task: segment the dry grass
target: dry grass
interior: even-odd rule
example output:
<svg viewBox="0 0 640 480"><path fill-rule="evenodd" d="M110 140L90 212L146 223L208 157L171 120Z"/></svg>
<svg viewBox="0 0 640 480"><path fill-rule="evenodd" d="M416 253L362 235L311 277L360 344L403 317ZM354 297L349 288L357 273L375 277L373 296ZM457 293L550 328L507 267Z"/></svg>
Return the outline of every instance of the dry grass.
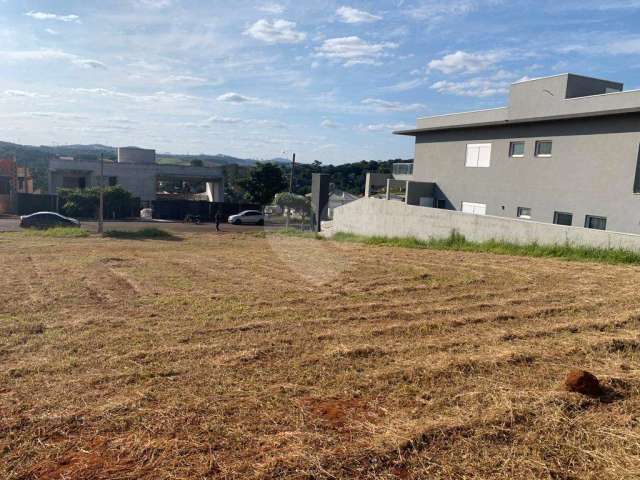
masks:
<svg viewBox="0 0 640 480"><path fill-rule="evenodd" d="M61 239L2 234L0 244L0 479L233 479L238 478L505 479L630 479L640 477L640 343L637 336L640 325L640 268L477 253L402 249L296 238L263 238L246 234L185 235L182 242L119 240L96 238ZM601 378L609 394L602 400L562 391L563 377L570 367L586 368Z"/></svg>

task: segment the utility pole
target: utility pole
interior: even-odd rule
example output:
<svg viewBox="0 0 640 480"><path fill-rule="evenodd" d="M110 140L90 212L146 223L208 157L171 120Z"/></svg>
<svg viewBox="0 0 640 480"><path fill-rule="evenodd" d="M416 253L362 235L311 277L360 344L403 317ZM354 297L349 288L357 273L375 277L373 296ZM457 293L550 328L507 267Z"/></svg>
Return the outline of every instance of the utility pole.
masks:
<svg viewBox="0 0 640 480"><path fill-rule="evenodd" d="M100 178L99 182L100 187L99 198L98 224L98 232L101 236L103 233L103 220L104 198L104 155L105 154L101 153L100 160Z"/></svg>
<svg viewBox="0 0 640 480"><path fill-rule="evenodd" d="M297 154L293 153L291 171L290 176L290 180L289 193L293 193L293 189L294 171L295 167L296 155Z"/></svg>
<svg viewBox="0 0 640 480"><path fill-rule="evenodd" d="M291 170L290 174L290 178L289 193L293 193L293 183L294 175L295 163L296 155L297 154L293 153L292 160ZM285 230L287 230L288 232L290 220L290 208L286 206L286 211Z"/></svg>

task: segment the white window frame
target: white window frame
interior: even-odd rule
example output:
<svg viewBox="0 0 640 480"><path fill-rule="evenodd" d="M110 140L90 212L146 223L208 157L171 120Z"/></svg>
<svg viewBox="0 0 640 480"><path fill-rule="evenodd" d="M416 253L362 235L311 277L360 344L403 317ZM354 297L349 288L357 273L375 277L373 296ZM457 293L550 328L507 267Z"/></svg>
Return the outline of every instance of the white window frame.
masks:
<svg viewBox="0 0 640 480"><path fill-rule="evenodd" d="M552 140L539 140L535 142L535 156L539 158L551 158L553 155L553 142ZM550 143L552 147L551 152L552 150L552 154L540 154L539 151L539 145L543 143Z"/></svg>
<svg viewBox="0 0 640 480"><path fill-rule="evenodd" d="M525 141L519 141L515 140L517 141L511 141L509 145L509 157L512 158L521 158L525 157L524 152L526 145ZM514 154L513 152L513 148L515 144L522 144L523 146L523 153L521 154Z"/></svg>
<svg viewBox="0 0 640 480"><path fill-rule="evenodd" d="M517 218L529 220L531 219L531 215L523 215L522 212L524 210L529 210L530 214L532 209L529 207L517 207Z"/></svg>
<svg viewBox="0 0 640 480"><path fill-rule="evenodd" d="M487 204L485 204L470 202L466 202L462 201L461 211L464 213L479 215L486 215ZM468 207L465 212L465 206Z"/></svg>
<svg viewBox="0 0 640 480"><path fill-rule="evenodd" d="M465 167L472 168L489 168L491 165L491 159L492 143L484 143L482 144L467 144L466 148L466 152ZM482 156L482 152L488 150L486 162L481 162Z"/></svg>

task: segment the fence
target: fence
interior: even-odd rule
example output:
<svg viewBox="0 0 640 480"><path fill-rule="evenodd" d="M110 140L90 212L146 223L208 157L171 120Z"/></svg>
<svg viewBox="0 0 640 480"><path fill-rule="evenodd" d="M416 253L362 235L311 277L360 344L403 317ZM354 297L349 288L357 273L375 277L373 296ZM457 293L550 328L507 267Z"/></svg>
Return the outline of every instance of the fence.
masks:
<svg viewBox="0 0 640 480"><path fill-rule="evenodd" d="M198 215L202 221L209 222L215 221L216 212L219 212L221 216L221 221L226 222L229 216L239 213L246 210L261 210L262 206L254 204L223 203L219 202L214 203L183 200L157 200L152 202L153 215L154 219L173 220L183 221L188 215Z"/></svg>
<svg viewBox="0 0 640 480"><path fill-rule="evenodd" d="M454 211L407 205L403 203L372 198L364 198L335 209L331 228L332 232L343 232L369 236L404 237L413 237L423 240L448 238L454 230L468 240L478 242L497 240L518 244L569 245L605 248L618 248L640 252L640 235L572 227L491 216L475 215Z"/></svg>
<svg viewBox="0 0 640 480"><path fill-rule="evenodd" d="M47 211L58 212L58 200L56 195L40 194L14 193L13 211L18 215L27 215L41 211Z"/></svg>
<svg viewBox="0 0 640 480"><path fill-rule="evenodd" d="M18 215L28 215L36 212L47 211L62 213L67 213L73 216L73 212L63 212L64 206L57 195L39 194L15 193L13 197L12 211ZM139 198L134 198L127 202L119 202L113 205L105 204L104 213L104 219L111 219L138 218L140 214L140 209L141 203ZM94 205L89 198L87 209L87 213L81 216L87 218L97 218L97 205Z"/></svg>

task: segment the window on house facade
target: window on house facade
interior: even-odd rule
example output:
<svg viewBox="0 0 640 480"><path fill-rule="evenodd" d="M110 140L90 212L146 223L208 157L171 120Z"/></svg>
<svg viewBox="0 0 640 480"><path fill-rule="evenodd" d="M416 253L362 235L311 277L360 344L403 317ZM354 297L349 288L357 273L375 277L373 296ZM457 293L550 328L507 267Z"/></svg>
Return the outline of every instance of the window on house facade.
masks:
<svg viewBox="0 0 640 480"><path fill-rule="evenodd" d="M479 215L486 215L486 204L475 203L471 202L462 202L462 212L467 213Z"/></svg>
<svg viewBox="0 0 640 480"><path fill-rule="evenodd" d="M561 212L557 212L557 210L554 214L554 218L553 223L558 225L571 226L572 224L573 216L571 213Z"/></svg>
<svg viewBox="0 0 640 480"><path fill-rule="evenodd" d="M587 215L585 219L585 228L602 230L606 230L607 219L604 217Z"/></svg>
<svg viewBox="0 0 640 480"><path fill-rule="evenodd" d="M510 143L509 156L513 158L519 158L524 156L525 148L525 142L523 141L516 141Z"/></svg>
<svg viewBox="0 0 640 480"><path fill-rule="evenodd" d="M538 157L552 157L552 141L537 141L535 145L535 155Z"/></svg>
<svg viewBox="0 0 640 480"><path fill-rule="evenodd" d="M467 146L465 166L475 168L486 168L490 167L491 153L491 149L492 145L490 143L486 144L468 144Z"/></svg>
<svg viewBox="0 0 640 480"><path fill-rule="evenodd" d="M10 192L10 182L9 178L1 178L0 176L0 194L3 195L8 195Z"/></svg>
<svg viewBox="0 0 640 480"><path fill-rule="evenodd" d="M525 207L518 207L517 210L517 216L518 218L527 219L531 219L531 208Z"/></svg>

